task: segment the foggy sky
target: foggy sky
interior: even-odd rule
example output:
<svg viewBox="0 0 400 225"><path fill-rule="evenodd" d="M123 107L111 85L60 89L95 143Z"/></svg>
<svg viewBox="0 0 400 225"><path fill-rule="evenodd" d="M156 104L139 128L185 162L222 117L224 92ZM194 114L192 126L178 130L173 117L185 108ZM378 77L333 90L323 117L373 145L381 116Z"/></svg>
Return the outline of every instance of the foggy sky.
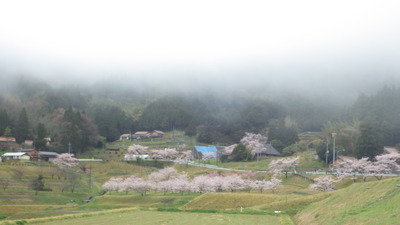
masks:
<svg viewBox="0 0 400 225"><path fill-rule="evenodd" d="M307 95L337 95L343 98L354 97L363 92L379 89L383 84L400 85L400 18L398 1L309 1L216 1L206 0L194 2L181 0L161 1L24 1L0 2L0 78L22 74L37 76L57 85L67 82L93 83L104 80L121 81L138 85L145 83L166 88L188 90L201 86L217 89L232 88L262 88L274 91L301 93Z"/></svg>

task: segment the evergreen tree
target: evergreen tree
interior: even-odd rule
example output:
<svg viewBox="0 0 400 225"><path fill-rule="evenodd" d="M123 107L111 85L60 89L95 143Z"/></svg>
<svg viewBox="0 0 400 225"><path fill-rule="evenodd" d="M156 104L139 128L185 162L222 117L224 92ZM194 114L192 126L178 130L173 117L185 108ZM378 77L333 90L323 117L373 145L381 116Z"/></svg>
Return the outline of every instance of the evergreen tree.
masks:
<svg viewBox="0 0 400 225"><path fill-rule="evenodd" d="M234 149L232 153L232 160L235 161L249 161L253 159L253 156L246 148L242 143L239 143Z"/></svg>
<svg viewBox="0 0 400 225"><path fill-rule="evenodd" d="M6 111L4 110L0 110L0 137L1 135L5 135L4 132L5 134L5 129L11 125L11 122L9 117Z"/></svg>
<svg viewBox="0 0 400 225"><path fill-rule="evenodd" d="M46 143L47 145L47 140L45 140L47 133L46 129L44 125L45 124L39 123L37 129L37 135L34 141L34 147L38 150L44 151L47 150Z"/></svg>
<svg viewBox="0 0 400 225"><path fill-rule="evenodd" d="M28 137L29 133L29 123L27 115L26 110L27 109L23 108L20 114L15 127L15 132L14 134L17 142L20 143L24 142Z"/></svg>
<svg viewBox="0 0 400 225"><path fill-rule="evenodd" d="M4 134L2 134L6 137L11 137L12 136L12 132L11 128L7 126L4 131Z"/></svg>
<svg viewBox="0 0 400 225"><path fill-rule="evenodd" d="M269 128L268 137L269 140L278 140L283 144L282 149L285 147L295 143L299 140L296 127L294 126L286 126L284 120L278 120L280 121L276 121L272 122Z"/></svg>
<svg viewBox="0 0 400 225"><path fill-rule="evenodd" d="M358 141L357 146L357 157L360 158L365 157L369 157L370 160L373 160L375 157L383 152L383 139L381 134L382 134L379 124L375 120L369 119L365 119L360 125L360 129L361 135Z"/></svg>

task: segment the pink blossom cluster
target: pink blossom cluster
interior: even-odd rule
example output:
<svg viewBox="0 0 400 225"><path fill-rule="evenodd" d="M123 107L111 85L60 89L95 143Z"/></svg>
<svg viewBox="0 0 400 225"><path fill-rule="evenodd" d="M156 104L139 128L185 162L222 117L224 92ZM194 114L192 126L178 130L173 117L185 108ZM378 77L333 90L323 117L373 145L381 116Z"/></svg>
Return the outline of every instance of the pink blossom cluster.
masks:
<svg viewBox="0 0 400 225"><path fill-rule="evenodd" d="M143 146L134 144L130 146L129 146L127 150L128 152L128 154L137 155L143 155L148 153L148 147Z"/></svg>
<svg viewBox="0 0 400 225"><path fill-rule="evenodd" d="M355 181L357 178L357 176L363 176L364 180L369 176L374 176L378 178L378 179L382 178L382 174L396 173L400 171L400 166L398 162L400 161L400 153L391 153L387 154L379 155L375 157L375 161L371 161L367 158L355 159L345 159L341 162L339 162L334 165L334 169L340 174L346 175L347 176L351 176Z"/></svg>
<svg viewBox="0 0 400 225"><path fill-rule="evenodd" d="M213 173L209 175L204 175L198 176L190 180L186 174L178 173L172 166L159 171L151 173L147 180L139 177L133 176L126 178L112 178L103 185L104 190L124 192L133 191L143 194L142 195L149 191L170 192L178 193L189 192L196 192L203 193L207 192L226 191L232 192L237 191L242 191L261 190L259 191L270 190L275 191L280 186L282 181L274 176L269 181L261 180L243 179L239 174L223 174Z"/></svg>
<svg viewBox="0 0 400 225"><path fill-rule="evenodd" d="M74 156L74 154L66 153L61 153L63 154L59 154L56 159L54 159L53 163L57 165L60 169L73 167L77 165L78 165L78 158L77 160Z"/></svg>
<svg viewBox="0 0 400 225"><path fill-rule="evenodd" d="M267 150L264 143L267 141L267 137L260 134L257 134L246 132L244 137L242 138L240 142L244 145L245 145L247 149L249 149L252 154L255 155L261 153L265 153Z"/></svg>
<svg viewBox="0 0 400 225"><path fill-rule="evenodd" d="M165 159L172 160L177 158L179 154L179 152L174 149L170 148L166 148L163 150L151 150L150 153L150 157L153 159Z"/></svg>

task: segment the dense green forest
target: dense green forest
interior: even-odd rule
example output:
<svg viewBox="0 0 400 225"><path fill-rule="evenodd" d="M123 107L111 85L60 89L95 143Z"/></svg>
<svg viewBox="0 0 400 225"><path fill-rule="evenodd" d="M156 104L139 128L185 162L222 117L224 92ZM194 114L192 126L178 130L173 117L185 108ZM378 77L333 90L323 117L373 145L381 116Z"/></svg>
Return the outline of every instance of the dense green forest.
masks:
<svg viewBox="0 0 400 225"><path fill-rule="evenodd" d="M221 94L217 92L207 91L191 94L175 92L166 93L153 88L131 88L125 85L98 83L91 85L68 85L61 87L52 87L44 81L28 77L20 77L0 84L0 136L14 136L20 144L26 140L35 140L35 146L45 148L39 137L49 136L55 142L60 144L52 150L61 152L67 150L69 142L73 145L75 152L82 152L92 147L101 146L105 139L109 142L117 140L121 134L144 130L156 130L170 131L175 129L185 131L187 135L194 137L201 143L227 145L238 142L246 132L261 133L268 136L270 142L279 143L280 149L292 145L298 140L297 134L308 131L321 131L324 138L328 139L332 132L337 132L338 145L347 149L346 154L360 157L365 156L371 157L376 154L369 148L377 149L384 145L395 145L400 143L400 89L395 87L384 87L374 95L360 95L356 101L349 106L340 105L326 101L314 101L298 95L284 95L277 97L242 91L232 91ZM366 144L373 136L374 142Z"/></svg>

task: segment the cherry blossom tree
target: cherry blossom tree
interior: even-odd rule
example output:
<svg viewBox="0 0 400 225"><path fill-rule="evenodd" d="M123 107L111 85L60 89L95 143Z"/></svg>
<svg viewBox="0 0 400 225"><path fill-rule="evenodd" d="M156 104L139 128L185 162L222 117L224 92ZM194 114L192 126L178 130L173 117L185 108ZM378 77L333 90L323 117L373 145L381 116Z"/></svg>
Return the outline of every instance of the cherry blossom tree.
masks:
<svg viewBox="0 0 400 225"><path fill-rule="evenodd" d="M365 182L368 177L373 176L377 178L378 180L382 179L384 174L395 173L400 171L400 166L398 162L400 161L400 153L391 153L389 154L385 154L376 156L374 161L369 161L369 158L365 157L364 158L351 160L352 159L343 159L343 161L335 164L334 169L339 173L347 176L351 176L351 177L355 183L357 177L362 175Z"/></svg>
<svg viewBox="0 0 400 225"><path fill-rule="evenodd" d="M172 178L175 178L179 176L180 175L176 169L172 167L167 167L165 168L160 170L156 172L152 172L149 176L149 180L153 181L154 182L158 182L168 180Z"/></svg>
<svg viewBox="0 0 400 225"><path fill-rule="evenodd" d="M287 175L289 171L295 168L295 167L299 162L299 156L296 157L292 158L283 158L271 161L269 165L269 169L274 173L280 173L284 172L287 179Z"/></svg>
<svg viewBox="0 0 400 225"><path fill-rule="evenodd" d="M370 159L367 157L365 157L361 159L353 159L355 160L349 159L343 159L343 161L335 164L333 167L337 172L339 174L347 176L350 176L354 183L357 179L357 175L363 175L365 181L366 177L370 175L370 171L367 170L372 170L372 162L368 160Z"/></svg>
<svg viewBox="0 0 400 225"><path fill-rule="evenodd" d="M233 175L225 176L223 177L221 183L221 189L225 191L230 191L232 192L243 189L245 187L245 183L242 178L239 175L235 174L231 174Z"/></svg>
<svg viewBox="0 0 400 225"><path fill-rule="evenodd" d="M153 150L150 152L151 158L156 159L164 159L171 160L176 159L179 153L176 149L170 148L166 148L163 150Z"/></svg>
<svg viewBox="0 0 400 225"><path fill-rule="evenodd" d="M63 154L59 154L55 160L52 162L55 164L61 169L74 167L74 166L78 165L78 161L74 156L74 154L66 153L61 153Z"/></svg>
<svg viewBox="0 0 400 225"><path fill-rule="evenodd" d="M186 175L182 175L178 177L171 180L169 180L172 185L171 186L171 191L177 193L182 193L190 191L191 185Z"/></svg>
<svg viewBox="0 0 400 225"><path fill-rule="evenodd" d="M242 138L240 142L245 145L247 149L249 149L252 154L255 155L267 152L267 149L264 144L267 140L267 137L263 136L264 135L251 133L246 132L244 137Z"/></svg>
<svg viewBox="0 0 400 225"><path fill-rule="evenodd" d="M282 180L279 179L275 176L273 176L269 182L270 183L266 183L270 186L267 186L268 191L269 190L272 190L273 194L274 193L276 189L282 185Z"/></svg>
<svg viewBox="0 0 400 225"><path fill-rule="evenodd" d="M203 175L202 175L194 178L191 183L191 191L194 192L202 193L213 192L217 191L217 188L218 186L215 181L217 181L216 180L207 176Z"/></svg>
<svg viewBox="0 0 400 225"><path fill-rule="evenodd" d="M385 154L376 156L375 158L376 162L375 163L381 166L384 173L395 173L400 171L400 153L394 152L396 153Z"/></svg>
<svg viewBox="0 0 400 225"><path fill-rule="evenodd" d="M148 147L134 144L130 146L129 146L127 150L128 154L133 155L139 155L148 154Z"/></svg>
<svg viewBox="0 0 400 225"><path fill-rule="evenodd" d="M120 184L125 180L121 177L116 177L118 178L113 177L111 178L106 182L102 185L102 188L106 191L119 191L120 187Z"/></svg>
<svg viewBox="0 0 400 225"><path fill-rule="evenodd" d="M228 146L224 148L219 152L219 156L221 161L228 161L232 160L232 153L235 148L236 148L237 144L233 144L233 145Z"/></svg>
<svg viewBox="0 0 400 225"><path fill-rule="evenodd" d="M188 165L188 164L193 158L193 151L189 150L187 151L183 151L174 162L177 163L182 164L186 164L187 167Z"/></svg>
<svg viewBox="0 0 400 225"><path fill-rule="evenodd" d="M338 182L342 180L344 176L340 176L336 178L334 176L328 175L323 175L325 176L320 176L314 179L315 184L310 184L309 189L316 190L325 191L323 192L335 190L334 189L333 185Z"/></svg>
<svg viewBox="0 0 400 225"><path fill-rule="evenodd" d="M134 178L136 179L132 179L132 183L129 184L129 189L141 194L141 196L143 196L149 191L153 189L154 189L154 187L152 183L142 178Z"/></svg>

